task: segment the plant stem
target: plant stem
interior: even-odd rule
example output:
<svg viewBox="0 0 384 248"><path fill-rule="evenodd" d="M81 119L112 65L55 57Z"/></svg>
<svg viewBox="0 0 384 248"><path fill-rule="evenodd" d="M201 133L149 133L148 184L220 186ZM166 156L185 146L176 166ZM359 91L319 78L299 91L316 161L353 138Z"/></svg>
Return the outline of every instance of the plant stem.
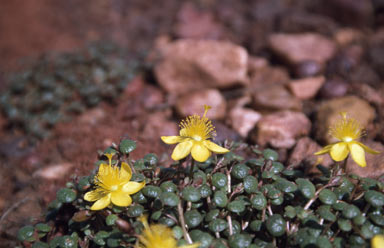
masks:
<svg viewBox="0 0 384 248"><path fill-rule="evenodd" d="M233 235L233 231L232 220L230 215L227 215L227 219L229 228L229 235Z"/></svg>
<svg viewBox="0 0 384 248"><path fill-rule="evenodd" d="M181 201L179 201L178 205L178 209L179 219L183 232L184 239L190 244L192 244L192 241L190 236L186 229L186 226L184 217L183 212L183 208L181 204Z"/></svg>

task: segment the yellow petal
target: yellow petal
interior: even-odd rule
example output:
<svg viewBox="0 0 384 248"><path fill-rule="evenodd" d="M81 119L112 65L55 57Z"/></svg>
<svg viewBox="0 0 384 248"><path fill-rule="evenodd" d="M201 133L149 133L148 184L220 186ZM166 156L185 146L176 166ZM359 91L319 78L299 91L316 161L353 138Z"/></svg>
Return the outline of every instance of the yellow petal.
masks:
<svg viewBox="0 0 384 248"><path fill-rule="evenodd" d="M360 143L356 142L351 142L347 144L351 152L352 158L359 166L364 167L366 166L365 154L364 149L361 145L360 147Z"/></svg>
<svg viewBox="0 0 384 248"><path fill-rule="evenodd" d="M192 154L193 159L199 162L204 162L208 159L211 154L210 150L209 150L203 145L199 142L200 143L195 143L192 148L191 154Z"/></svg>
<svg viewBox="0 0 384 248"><path fill-rule="evenodd" d="M337 161L341 161L345 159L348 155L349 152L347 144L344 142L338 142L340 143L333 144L333 145L330 151L330 154L333 160Z"/></svg>
<svg viewBox="0 0 384 248"><path fill-rule="evenodd" d="M105 191L98 189L88 192L84 195L84 199L91 202L99 200L99 199L104 197L109 193L105 193Z"/></svg>
<svg viewBox="0 0 384 248"><path fill-rule="evenodd" d="M189 155L189 152L190 154L192 148L193 142L189 140L185 140L187 141L182 142L177 145L173 151L172 156L171 156L173 160L177 161L182 159Z"/></svg>
<svg viewBox="0 0 384 248"><path fill-rule="evenodd" d="M179 136L162 136L161 139L164 143L169 144L174 144L182 142L184 139L183 137Z"/></svg>
<svg viewBox="0 0 384 248"><path fill-rule="evenodd" d="M99 210L103 209L108 206L111 202L111 194L109 194L107 195L102 198L98 200L92 205L91 210Z"/></svg>
<svg viewBox="0 0 384 248"><path fill-rule="evenodd" d="M186 245L178 246L178 248L195 248L199 247L200 243L196 243L194 244Z"/></svg>
<svg viewBox="0 0 384 248"><path fill-rule="evenodd" d="M102 164L99 165L98 174L100 176L104 176L102 175L108 174L109 169L110 165L102 163Z"/></svg>
<svg viewBox="0 0 384 248"><path fill-rule="evenodd" d="M211 151L216 153L219 154L223 154L229 152L229 150L218 145L214 143L209 140L205 140L204 142L203 140L203 143L207 149L208 148Z"/></svg>
<svg viewBox="0 0 384 248"><path fill-rule="evenodd" d="M333 145L334 144L329 144L331 145L328 145L323 148L319 151L313 154L316 155L320 155L324 154L329 153L329 152L331 149Z"/></svg>
<svg viewBox="0 0 384 248"><path fill-rule="evenodd" d="M145 185L145 181L141 182L135 182L131 181L133 182L129 182L124 185L123 184L122 191L129 194L134 194L141 190Z"/></svg>
<svg viewBox="0 0 384 248"><path fill-rule="evenodd" d="M123 180L128 181L130 180L132 176L132 172L130 167L126 162L122 162L120 172L120 179Z"/></svg>
<svg viewBox="0 0 384 248"><path fill-rule="evenodd" d="M383 248L384 246L384 235L376 235L372 238L371 243L372 248Z"/></svg>
<svg viewBox="0 0 384 248"><path fill-rule="evenodd" d="M378 154L382 153L379 151L374 150L365 145L361 143L356 141L356 143L357 143L362 147L363 147L366 152L377 155Z"/></svg>
<svg viewBox="0 0 384 248"><path fill-rule="evenodd" d="M132 203L132 199L128 193L121 191L115 191L111 193L111 200L113 204L119 206L124 207L128 206Z"/></svg>

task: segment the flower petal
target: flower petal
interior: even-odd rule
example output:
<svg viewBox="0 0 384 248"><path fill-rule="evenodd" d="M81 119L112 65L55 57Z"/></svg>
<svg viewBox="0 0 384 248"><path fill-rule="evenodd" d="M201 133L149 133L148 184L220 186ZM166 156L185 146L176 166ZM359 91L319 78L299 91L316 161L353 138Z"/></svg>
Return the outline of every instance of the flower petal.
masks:
<svg viewBox="0 0 384 248"><path fill-rule="evenodd" d="M107 194L109 194L104 191L99 189L95 189L95 190L88 192L84 195L84 199L91 202L96 201L106 196Z"/></svg>
<svg viewBox="0 0 384 248"><path fill-rule="evenodd" d="M229 150L218 145L214 143L209 140L205 140L204 142L203 140L203 143L207 149L208 148L211 151L216 153L219 154L223 154L229 152Z"/></svg>
<svg viewBox="0 0 384 248"><path fill-rule="evenodd" d="M329 152L331 149L333 145L334 144L329 144L331 145L328 145L324 147L319 151L313 154L316 155L322 155L328 153L329 153Z"/></svg>
<svg viewBox="0 0 384 248"><path fill-rule="evenodd" d="M379 248L384 247L384 235L376 235L372 238L371 243L371 247L374 248Z"/></svg>
<svg viewBox="0 0 384 248"><path fill-rule="evenodd" d="M111 202L111 194L109 194L107 195L102 198L98 200L91 206L91 210L99 210L103 209L108 206Z"/></svg>
<svg viewBox="0 0 384 248"><path fill-rule="evenodd" d="M174 144L182 142L184 139L183 137L179 136L162 136L161 139L164 143L169 144Z"/></svg>
<svg viewBox="0 0 384 248"><path fill-rule="evenodd" d="M377 155L378 154L382 153L379 151L374 150L365 145L361 143L356 141L356 143L357 143L362 147L363 147L366 152Z"/></svg>
<svg viewBox="0 0 384 248"><path fill-rule="evenodd" d="M178 246L178 248L196 248L200 246L200 243L193 243L195 244L186 245Z"/></svg>
<svg viewBox="0 0 384 248"><path fill-rule="evenodd" d="M132 171L130 167L126 162L122 162L120 172L120 179L125 181L129 181L131 179L132 175Z"/></svg>
<svg viewBox="0 0 384 248"><path fill-rule="evenodd" d="M182 159L186 157L190 153L192 148L193 142L189 140L185 140L187 141L182 142L177 145L173 151L172 156L171 156L173 160L177 161Z"/></svg>
<svg viewBox="0 0 384 248"><path fill-rule="evenodd" d="M359 142L351 142L347 144L351 152L352 158L359 166L364 167L366 166L365 153L364 149L360 144Z"/></svg>
<svg viewBox="0 0 384 248"><path fill-rule="evenodd" d="M123 184L122 191L128 194L134 194L141 190L145 185L145 181L141 182L135 182L131 181L133 182L129 182L124 185Z"/></svg>
<svg viewBox="0 0 384 248"><path fill-rule="evenodd" d="M191 154L192 154L193 159L199 162L204 162L209 158L211 154L210 150L203 145L199 142L200 143L195 143L192 148Z"/></svg>
<svg viewBox="0 0 384 248"><path fill-rule="evenodd" d="M132 203L132 199L128 193L121 191L115 191L111 193L111 200L113 204L119 206L124 207L128 206Z"/></svg>
<svg viewBox="0 0 384 248"><path fill-rule="evenodd" d="M333 145L330 151L331 158L336 161L341 161L345 159L348 155L349 152L347 144L344 142L340 142Z"/></svg>

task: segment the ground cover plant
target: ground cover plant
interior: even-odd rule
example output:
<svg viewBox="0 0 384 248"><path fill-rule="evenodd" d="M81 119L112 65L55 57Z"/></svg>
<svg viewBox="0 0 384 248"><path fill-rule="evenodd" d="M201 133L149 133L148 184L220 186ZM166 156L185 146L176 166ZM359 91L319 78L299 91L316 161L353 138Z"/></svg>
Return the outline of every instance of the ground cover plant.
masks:
<svg viewBox="0 0 384 248"><path fill-rule="evenodd" d="M210 140L216 135L214 127L206 116L209 107L205 106L204 116L192 115L180 123L180 136L163 136L162 140L168 144L177 144L172 154L174 162L168 167L159 166L157 154L149 154L133 162L128 155L136 148L136 141L126 139L106 149L100 156L92 175L76 179L57 192L57 198L50 204L45 221L19 229L18 238L25 246L38 247L122 247L164 248L227 247L233 248L258 247L357 247L368 246L371 241L374 248L382 244L383 225L384 185L381 181L346 173L345 162L349 153L359 166L366 166L364 150L374 153L379 153L357 141L363 130L356 120L342 113L341 118L331 129L331 133L341 141L322 148L317 154L330 153L336 164L328 169L319 165L322 175L312 178L306 178L301 170L289 168L280 163L277 152L271 149L260 149L256 146L227 141L221 147ZM245 151L253 154L246 157L238 155Z"/></svg>

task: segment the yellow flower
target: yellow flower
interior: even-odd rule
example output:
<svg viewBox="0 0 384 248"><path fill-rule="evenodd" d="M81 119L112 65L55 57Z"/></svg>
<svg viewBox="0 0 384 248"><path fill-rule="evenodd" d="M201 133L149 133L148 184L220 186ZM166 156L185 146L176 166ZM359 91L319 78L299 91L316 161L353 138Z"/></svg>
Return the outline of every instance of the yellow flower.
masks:
<svg viewBox="0 0 384 248"><path fill-rule="evenodd" d="M371 240L371 247L374 248L384 248L384 235L375 235Z"/></svg>
<svg viewBox="0 0 384 248"><path fill-rule="evenodd" d="M172 159L177 161L183 159L191 153L193 159L199 162L203 162L207 160L210 156L212 152L223 154L229 152L229 150L218 145L214 143L209 140L215 136L215 130L210 120L205 116L210 107L204 104L205 111L203 117L197 115L189 116L184 120L180 124L180 136L161 136L162 141L168 144L174 144L179 143L175 148L172 154Z"/></svg>
<svg viewBox="0 0 384 248"><path fill-rule="evenodd" d="M164 225L158 224L154 224L150 225L148 224L146 216L144 216L139 219L144 224L144 229L142 233L138 238L138 242L135 248L197 248L199 245L199 243L189 245L177 246L177 241L174 237L171 229Z"/></svg>
<svg viewBox="0 0 384 248"><path fill-rule="evenodd" d="M353 160L360 166L362 167L366 167L365 152L366 151L373 154L379 154L380 152L374 150L357 141L364 134L363 129L358 121L352 118L347 117L347 115L344 111L341 115L343 117L335 123L330 129L330 134L335 138L340 141L326 146L321 150L315 153L315 155L321 155L327 153L329 153L332 159L336 161L341 161L347 158L350 151Z"/></svg>
<svg viewBox="0 0 384 248"><path fill-rule="evenodd" d="M123 207L129 206L132 202L130 195L135 193L142 189L145 185L145 181L141 182L136 182L130 181L132 174L131 170L128 164L124 162L121 164L121 168L112 165L111 161L112 155L110 154L106 154L109 160L109 164L101 164L99 168L98 172L95 178L96 189L92 191L88 192L84 195L84 199L91 202L96 201L91 207L91 210L99 210L103 209L108 206L111 202L115 205Z"/></svg>

